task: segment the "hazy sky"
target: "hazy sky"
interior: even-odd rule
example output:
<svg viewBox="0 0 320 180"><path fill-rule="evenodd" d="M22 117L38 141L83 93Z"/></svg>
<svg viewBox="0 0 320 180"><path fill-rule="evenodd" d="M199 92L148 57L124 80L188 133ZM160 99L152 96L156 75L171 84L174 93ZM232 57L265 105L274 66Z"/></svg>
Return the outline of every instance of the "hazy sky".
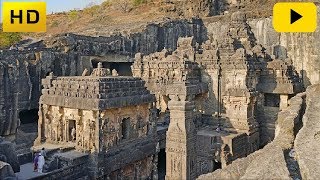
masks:
<svg viewBox="0 0 320 180"><path fill-rule="evenodd" d="M47 2L47 14L51 14L51 12L59 12L66 11L74 9L82 9L88 5L89 4L94 3L98 4L104 1L105 0L0 0L1 4L5 1L16 1L14 2L25 1L43 1Z"/></svg>

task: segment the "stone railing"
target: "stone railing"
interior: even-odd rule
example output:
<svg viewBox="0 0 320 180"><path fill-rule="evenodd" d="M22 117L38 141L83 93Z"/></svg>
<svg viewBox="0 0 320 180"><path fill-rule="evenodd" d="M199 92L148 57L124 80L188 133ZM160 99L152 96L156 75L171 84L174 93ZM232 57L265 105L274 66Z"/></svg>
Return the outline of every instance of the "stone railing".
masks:
<svg viewBox="0 0 320 180"><path fill-rule="evenodd" d="M39 179L43 180L60 179L75 179L83 177L87 176L86 175L87 170L86 169L86 164L79 164L77 165L69 166L64 168L58 169L47 173L41 176L34 178L32 178L36 180Z"/></svg>
<svg viewBox="0 0 320 180"><path fill-rule="evenodd" d="M255 152L251 154L245 158L238 159L224 169L220 169L213 172L205 175L201 175L198 179L204 180L211 179L290 179L290 173L287 166L285 154L289 150L293 147L295 136L295 129L301 125L301 121L304 110L304 101L306 94L302 93L294 97L290 101L290 106L279 113L276 128L276 135L274 140L262 149Z"/></svg>

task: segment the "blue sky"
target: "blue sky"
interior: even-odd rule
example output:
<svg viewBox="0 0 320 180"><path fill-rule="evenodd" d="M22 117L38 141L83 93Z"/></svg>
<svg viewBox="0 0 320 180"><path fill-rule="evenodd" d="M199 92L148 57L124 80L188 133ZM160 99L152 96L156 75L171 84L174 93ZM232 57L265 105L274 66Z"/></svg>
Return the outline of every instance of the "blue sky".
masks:
<svg viewBox="0 0 320 180"><path fill-rule="evenodd" d="M71 10L76 9L81 9L85 8L88 4L94 3L98 4L104 1L105 0L0 0L1 4L3 3L1 2L8 1L20 2L27 1L43 1L47 2L47 14L51 14L53 12L59 12Z"/></svg>

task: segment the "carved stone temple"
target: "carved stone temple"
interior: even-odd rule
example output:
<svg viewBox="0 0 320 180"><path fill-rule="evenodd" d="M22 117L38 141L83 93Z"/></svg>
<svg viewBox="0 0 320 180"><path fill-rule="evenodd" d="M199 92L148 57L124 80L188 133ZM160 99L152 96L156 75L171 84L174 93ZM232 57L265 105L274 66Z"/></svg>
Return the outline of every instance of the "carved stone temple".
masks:
<svg viewBox="0 0 320 180"><path fill-rule="evenodd" d="M78 171L89 172L90 177L106 179L128 178L147 179L157 175L157 158L156 119L154 105L155 99L145 87L145 82L139 78L120 76L111 76L109 69L103 68L101 62L90 76L57 77L51 74L42 80L43 87L39 110L38 137L34 147L45 147L48 149L56 149L60 148L62 152L57 155L56 159L61 166L76 166ZM74 150L63 153L64 149L73 149Z"/></svg>
<svg viewBox="0 0 320 180"><path fill-rule="evenodd" d="M292 66L289 59L283 60L275 59L267 54L261 45L257 44L243 13L233 13L228 31L223 38L218 39L210 38L201 45L197 44L193 37L180 38L177 43L177 49L173 51L167 49L148 55L137 54L132 68L133 76L140 77L145 80L149 90L156 95L157 102L156 106L159 113L159 123L163 125L170 121L166 135L166 143L165 147L166 155L166 179L194 179L200 175L211 172L218 168L225 167L233 161L254 152L274 138L275 132L275 123L278 112L288 106L288 99L295 94L302 91L302 85L298 76Z"/></svg>
<svg viewBox="0 0 320 180"><path fill-rule="evenodd" d="M35 152L44 147L48 155L44 170L46 179L75 179L79 178L100 179L145 179L190 180L222 168L226 168L240 158L248 156L265 146L275 138L278 114L285 110L294 96L303 90L303 85L292 60L278 52L269 53L263 45L259 44L243 13L235 12L230 17L230 21L224 22L221 32L214 32L208 27L205 37L193 36L183 36L176 39L174 46L163 47L161 43L157 44L161 48L151 52L135 47L133 52L120 56L112 55L105 56L105 50L116 44L120 52L125 51L124 47L129 44L136 46L134 42L116 43L112 39L111 44L96 45L109 38L99 40L70 34L59 38L68 42L76 42L80 47L71 47L66 43L52 42L57 51L63 49L63 56L78 57L76 68L62 67L63 71L54 71L54 73L44 73L41 83L42 88L38 114L38 135L31 150ZM90 54L89 47L100 47L94 51L101 54ZM204 31L203 27L193 24L194 31ZM78 54L69 55L69 52L79 50ZM40 75L33 79L40 81ZM6 113L18 113L13 110ZM28 81L20 80L26 85ZM10 86L14 93L18 93ZM19 124L12 124L13 128Z"/></svg>

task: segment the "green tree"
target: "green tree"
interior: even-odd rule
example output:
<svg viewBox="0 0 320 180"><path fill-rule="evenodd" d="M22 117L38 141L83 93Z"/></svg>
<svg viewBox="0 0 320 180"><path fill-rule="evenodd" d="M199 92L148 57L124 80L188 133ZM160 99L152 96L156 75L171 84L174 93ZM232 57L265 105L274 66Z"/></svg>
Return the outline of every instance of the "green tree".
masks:
<svg viewBox="0 0 320 180"><path fill-rule="evenodd" d="M68 14L69 18L72 20L76 20L78 18L79 12L76 10L71 10Z"/></svg>
<svg viewBox="0 0 320 180"><path fill-rule="evenodd" d="M3 32L1 28L0 33L0 49L7 48L16 43L20 41L21 39L21 34L19 33L12 33Z"/></svg>

